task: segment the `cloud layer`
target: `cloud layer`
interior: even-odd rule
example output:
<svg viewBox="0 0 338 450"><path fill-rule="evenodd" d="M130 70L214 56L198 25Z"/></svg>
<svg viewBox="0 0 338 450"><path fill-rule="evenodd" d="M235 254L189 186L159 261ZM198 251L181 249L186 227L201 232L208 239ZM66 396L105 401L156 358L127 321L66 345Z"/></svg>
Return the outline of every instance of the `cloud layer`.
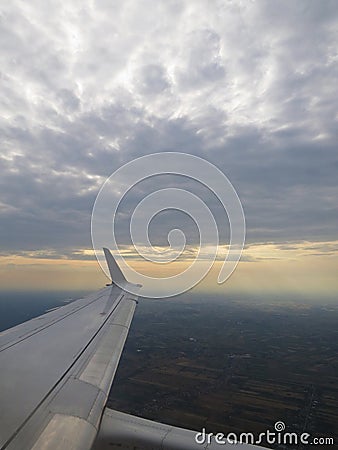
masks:
<svg viewBox="0 0 338 450"><path fill-rule="evenodd" d="M122 164L136 157L158 151L181 151L204 157L221 168L233 183L243 203L247 221L248 242L276 242L297 240L331 241L336 239L338 154L337 150L338 6L335 1L259 2L205 1L88 1L71 2L15 1L0 6L0 127L1 139L0 162L0 217L1 223L0 246L5 251L90 248L90 213L102 181ZM161 244L163 222L153 229L155 243ZM213 205L212 197L206 200Z"/></svg>

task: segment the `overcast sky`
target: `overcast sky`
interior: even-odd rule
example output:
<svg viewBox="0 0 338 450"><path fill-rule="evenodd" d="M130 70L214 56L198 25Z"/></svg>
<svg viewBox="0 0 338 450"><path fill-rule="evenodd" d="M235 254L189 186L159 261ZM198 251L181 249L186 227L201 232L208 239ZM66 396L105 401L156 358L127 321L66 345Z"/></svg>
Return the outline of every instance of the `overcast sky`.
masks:
<svg viewBox="0 0 338 450"><path fill-rule="evenodd" d="M180 151L202 156L223 170L238 192L246 215L248 243L302 241L332 241L337 239L338 111L338 5L337 1L175 1L127 1L13 1L0 4L0 185L0 246L3 254L32 250L53 250L58 253L91 247L90 218L94 201L102 182L121 165L139 156L162 151ZM157 228L153 227L155 238L164 233L160 219Z"/></svg>

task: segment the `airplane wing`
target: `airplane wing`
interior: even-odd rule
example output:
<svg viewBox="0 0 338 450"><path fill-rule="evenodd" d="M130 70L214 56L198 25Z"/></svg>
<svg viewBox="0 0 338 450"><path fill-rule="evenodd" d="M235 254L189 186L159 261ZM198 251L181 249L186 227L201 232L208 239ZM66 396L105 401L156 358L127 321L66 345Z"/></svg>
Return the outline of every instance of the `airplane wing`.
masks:
<svg viewBox="0 0 338 450"><path fill-rule="evenodd" d="M110 252L104 248L105 255L113 283L93 294L10 329L0 334L0 450L84 450L106 448L153 448L180 449L207 448L194 443L192 431L175 428L109 410L105 406L137 303L137 297L127 292L128 284ZM115 279L122 288L115 285Z"/></svg>
<svg viewBox="0 0 338 450"><path fill-rule="evenodd" d="M123 290L113 283L102 290L1 333L0 338L0 449L74 449L85 450L91 448L99 427L102 414L124 345L136 305L136 297ZM112 278L123 276L109 251L105 251Z"/></svg>

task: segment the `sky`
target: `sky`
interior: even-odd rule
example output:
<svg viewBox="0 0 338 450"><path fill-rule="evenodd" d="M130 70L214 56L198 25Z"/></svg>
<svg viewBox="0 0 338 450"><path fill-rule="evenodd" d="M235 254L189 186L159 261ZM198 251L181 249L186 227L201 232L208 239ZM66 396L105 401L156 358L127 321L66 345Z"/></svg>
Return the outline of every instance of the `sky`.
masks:
<svg viewBox="0 0 338 450"><path fill-rule="evenodd" d="M243 205L246 221L246 245L240 265L224 289L265 290L269 291L298 290L336 295L338 260L337 211L338 139L338 5L335 0L307 1L157 1L19 1L14 0L0 4L0 284L3 289L23 289L73 289L97 287L106 281L91 253L90 219L95 199L106 178L122 165L141 156L168 151L183 152L205 158L224 172L235 188ZM189 256L196 247L195 229L188 219L162 215L151 227L153 243L160 248L166 245L167 231L180 220L190 238ZM143 264L132 253L126 232L129 212L150 185L146 183L130 194L121 213L120 240L134 265ZM213 196L194 186L212 209L218 225L223 219ZM152 180L151 189L176 183L190 190L190 180ZM205 286L213 290L212 276ZM226 232L220 239L226 244Z"/></svg>

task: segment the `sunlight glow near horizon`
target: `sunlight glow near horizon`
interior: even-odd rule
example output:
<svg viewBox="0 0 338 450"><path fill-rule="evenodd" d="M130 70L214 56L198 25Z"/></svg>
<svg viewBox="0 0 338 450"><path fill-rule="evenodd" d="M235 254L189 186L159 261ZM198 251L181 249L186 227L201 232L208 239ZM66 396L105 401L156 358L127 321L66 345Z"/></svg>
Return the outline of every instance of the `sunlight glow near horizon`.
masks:
<svg viewBox="0 0 338 450"><path fill-rule="evenodd" d="M267 292L284 293L312 294L322 296L338 294L338 280L336 276L338 265L338 240L329 242L305 242L277 244L273 243L247 245L245 249L241 260L235 271L229 279L221 285L217 285L217 275L222 262L220 256L204 280L196 286L196 290L213 293L231 292L230 293L242 292L258 294ZM9 255L0 257L0 282L2 290L95 290L105 285L108 281L95 260L58 258L50 259L46 251L22 255ZM189 260L168 264L157 264L140 261L130 252L126 252L129 256L128 263L132 267L152 276L172 276L181 271L189 265ZM78 252L80 256L87 257L93 254L91 250L86 249Z"/></svg>

